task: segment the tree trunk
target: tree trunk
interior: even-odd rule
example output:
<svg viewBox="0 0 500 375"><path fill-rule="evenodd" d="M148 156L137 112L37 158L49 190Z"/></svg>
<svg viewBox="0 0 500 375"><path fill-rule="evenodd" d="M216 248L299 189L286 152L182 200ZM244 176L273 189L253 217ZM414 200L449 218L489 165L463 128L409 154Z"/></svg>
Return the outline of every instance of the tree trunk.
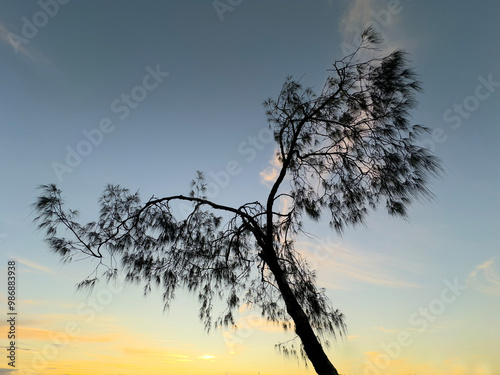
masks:
<svg viewBox="0 0 500 375"><path fill-rule="evenodd" d="M305 351L317 374L320 375L339 375L336 369L332 364L324 351L322 346L311 326L309 320L286 280L283 270L279 264L273 247L264 250L265 261L274 275L279 289L283 297L287 311L295 323L295 331L301 340Z"/></svg>

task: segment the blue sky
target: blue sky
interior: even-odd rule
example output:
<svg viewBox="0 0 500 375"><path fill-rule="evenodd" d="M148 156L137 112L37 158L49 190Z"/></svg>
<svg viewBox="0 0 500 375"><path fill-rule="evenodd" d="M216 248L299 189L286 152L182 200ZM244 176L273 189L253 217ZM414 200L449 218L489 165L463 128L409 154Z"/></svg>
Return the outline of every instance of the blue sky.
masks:
<svg viewBox="0 0 500 375"><path fill-rule="evenodd" d="M140 192L143 198L187 192L196 170L203 170L217 187L213 200L234 205L265 198L268 187L263 177L271 170L274 146L266 136L267 125L261 102L278 94L286 75L301 77L304 84L320 88L333 61L355 43L357 32L372 23L385 39L385 51L400 47L408 52L424 86L412 120L435 129L424 141L444 162L447 174L431 183L436 200L412 206L408 222L388 217L382 210L373 214L366 225L337 236L321 223L307 227L320 238L299 240L300 247L318 269L319 280L337 307L346 314L350 338L335 343L328 352L342 373L493 375L500 373L496 347L500 347L499 171L500 165L498 110L500 92L499 3L494 1L473 2L391 1L192 1L46 1L0 2L0 173L3 179L0 201L0 248L5 265L9 257L19 260L20 364L29 374L138 374L144 361L151 365L147 373L268 374L313 373L275 353L273 345L290 337L265 324L251 311L241 311L242 323L248 322L248 333L214 332L207 336L198 321L195 297L180 294L170 313L163 315L160 290L145 299L138 288L117 286L116 293L100 285L101 299L91 308L84 304L97 297L75 292L74 285L92 271L92 263L82 262L64 265L45 247L41 233L36 232L30 207L39 184L58 183L70 207L80 209L82 221L92 221L97 212L97 199L107 183L117 183ZM64 331L66 323L73 322L82 330L43 365L34 370L34 359L53 344L53 334ZM227 184L214 178L231 163L239 167ZM68 152L80 152L80 157L67 166ZM9 373L7 363L0 363L0 373ZM438 313L424 319L424 308ZM85 134L93 134L94 145Z"/></svg>

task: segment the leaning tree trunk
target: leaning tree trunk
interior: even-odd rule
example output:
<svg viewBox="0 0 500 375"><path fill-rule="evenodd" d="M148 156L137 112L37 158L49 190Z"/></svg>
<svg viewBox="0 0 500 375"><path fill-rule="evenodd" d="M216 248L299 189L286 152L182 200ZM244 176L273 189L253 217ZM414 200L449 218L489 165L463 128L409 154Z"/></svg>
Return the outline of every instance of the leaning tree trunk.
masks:
<svg viewBox="0 0 500 375"><path fill-rule="evenodd" d="M301 340L305 351L309 359L318 375L338 375L337 370L330 361L309 322L309 320L286 280L284 272L278 262L273 247L264 250L264 260L267 264L275 277L278 287L283 297L286 306L287 312L291 317L295 324L295 331Z"/></svg>

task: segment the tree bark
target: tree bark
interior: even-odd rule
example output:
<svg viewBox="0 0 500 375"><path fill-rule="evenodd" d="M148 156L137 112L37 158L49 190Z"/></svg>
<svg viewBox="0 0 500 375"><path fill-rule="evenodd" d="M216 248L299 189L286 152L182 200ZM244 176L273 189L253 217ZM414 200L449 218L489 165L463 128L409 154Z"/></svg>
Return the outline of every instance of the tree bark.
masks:
<svg viewBox="0 0 500 375"><path fill-rule="evenodd" d="M320 375L338 375L337 370L330 361L309 322L308 318L303 309L297 300L287 281L283 270L279 264L273 246L264 250L264 260L267 264L275 277L278 287L283 297L287 311L295 323L295 331L301 340L305 351L317 374Z"/></svg>

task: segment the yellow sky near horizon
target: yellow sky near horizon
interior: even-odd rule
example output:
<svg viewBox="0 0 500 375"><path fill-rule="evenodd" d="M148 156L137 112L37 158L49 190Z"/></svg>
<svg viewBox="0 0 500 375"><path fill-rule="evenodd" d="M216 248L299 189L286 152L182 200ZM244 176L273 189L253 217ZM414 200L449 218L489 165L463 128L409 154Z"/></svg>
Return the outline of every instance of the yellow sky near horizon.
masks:
<svg viewBox="0 0 500 375"><path fill-rule="evenodd" d="M59 300L61 313L37 312L37 308L47 305L43 300L19 300L23 313L18 319L17 335L19 344L17 368L30 375L46 375L165 374L232 374L249 375L257 373L273 375L294 375L315 373L292 359L284 359L272 346L293 336L284 336L279 327L268 324L253 311L244 306L240 309L239 330L225 329L206 334L201 330L201 323L193 324L196 319L196 303L180 297L183 306L174 307L172 312L163 316L158 309L158 302L148 298L146 303L138 290L126 292L126 299L133 304L153 305L142 310L143 317L133 318L134 314L117 317L104 300L92 300L92 295L78 304L73 300ZM357 321L346 339L339 340L328 350L333 362L343 374L386 375L497 375L500 368L500 361L496 364L487 359L494 357L500 342L497 335L480 321L481 311L473 307L480 302L483 307L486 299L497 300L495 285L498 281L497 259L493 258L475 267L470 272L467 287L463 292L456 290L457 298L448 305L441 303L446 309L446 315L436 310L440 305L432 302L441 298L438 294L428 305L431 316L424 327L402 321L396 322L391 326L380 325L365 327ZM117 295L113 303L120 303L124 295ZM89 306L96 306L94 314L89 313ZM2 323L1 330L6 333L8 326ZM165 327L157 327L156 333L153 326L165 323ZM98 289L93 296L105 295ZM475 326L470 325L466 318L476 322ZM419 323L423 323L423 315L419 314ZM4 366L2 372L8 374L8 367ZM43 269L31 264L32 269ZM158 322L152 322L155 315ZM450 300L451 295L443 295Z"/></svg>

